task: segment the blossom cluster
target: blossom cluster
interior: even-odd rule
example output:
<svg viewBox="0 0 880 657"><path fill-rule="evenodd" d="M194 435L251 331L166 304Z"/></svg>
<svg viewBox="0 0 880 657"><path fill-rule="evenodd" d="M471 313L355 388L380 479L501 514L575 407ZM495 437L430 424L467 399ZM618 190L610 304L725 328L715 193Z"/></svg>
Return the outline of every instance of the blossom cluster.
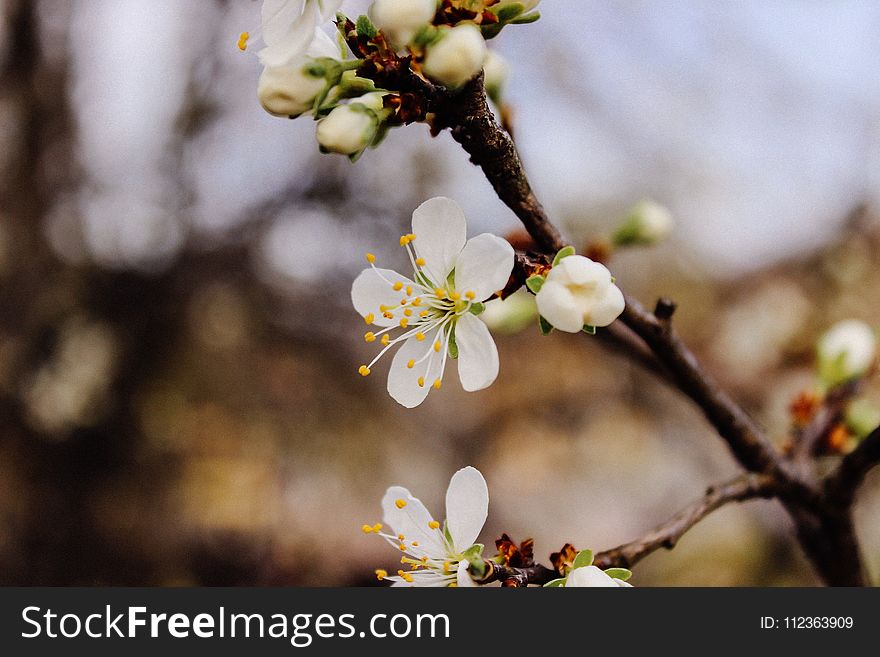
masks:
<svg viewBox="0 0 880 657"><path fill-rule="evenodd" d="M486 91L497 100L507 74L506 62L488 50L486 42L508 25L537 21L539 0L374 0L367 14L352 21L339 12L343 0L263 0L260 30L242 33L237 44L241 50L248 50L250 42L260 35L264 46L257 53L264 68L258 84L258 97L263 108L272 115L295 118L310 113L318 122L316 137L322 151L344 154L354 161L368 148L379 144L390 127L427 119L425 108L413 110L397 89L378 86L375 80L398 68L431 83L455 91L486 69ZM326 29L335 20L336 40Z"/></svg>
<svg viewBox="0 0 880 657"><path fill-rule="evenodd" d="M400 568L392 575L385 569L377 569L375 573L378 581L389 581L398 587L473 587L477 585L472 574L475 565L484 563L484 546L476 542L488 516L488 487L482 473L469 465L452 475L446 494L446 519L442 522L436 519L418 498L414 497L407 488L399 486L389 486L382 500L383 523L363 524L362 530L365 534L379 536L401 553ZM629 587L630 571L622 568L600 569L594 564L591 550L575 551L569 544L563 548L572 554L569 562L564 555L558 559L557 569L560 577L545 584L546 587ZM499 564L505 560L500 553L492 561Z"/></svg>

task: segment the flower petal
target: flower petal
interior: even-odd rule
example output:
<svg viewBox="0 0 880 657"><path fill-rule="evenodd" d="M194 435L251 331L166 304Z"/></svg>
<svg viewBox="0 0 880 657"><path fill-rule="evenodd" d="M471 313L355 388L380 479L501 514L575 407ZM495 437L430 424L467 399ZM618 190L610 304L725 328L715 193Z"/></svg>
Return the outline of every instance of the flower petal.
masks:
<svg viewBox="0 0 880 657"><path fill-rule="evenodd" d="M459 562L456 575L457 584L459 588L474 587L478 586L468 572L469 563L466 559Z"/></svg>
<svg viewBox="0 0 880 657"><path fill-rule="evenodd" d="M442 353L434 352L434 345L441 331L437 329L426 335L426 340L420 342L414 337L408 338L394 356L389 372L387 389L391 397L406 408L413 408L421 404L427 396L433 384L439 377L442 366ZM415 364L413 368L407 367L410 361L419 361L430 352L428 358L421 362ZM419 378L423 378L423 385L419 385Z"/></svg>
<svg viewBox="0 0 880 657"><path fill-rule="evenodd" d="M373 324L384 327L398 324L401 316L397 314L396 318L389 319L383 316L381 306L398 307L405 293L392 289L395 283L400 282L404 288L414 284L411 280L392 270L370 268L362 271L352 284L351 297L354 308L363 317L372 314L374 318Z"/></svg>
<svg viewBox="0 0 880 657"><path fill-rule="evenodd" d="M445 557L446 553L439 529L430 529L429 524L434 519L420 500L414 497L405 487L393 486L388 488L382 500L383 516L383 522L392 529L394 534L404 536L403 542L408 548L413 541L418 541L418 550L441 559ZM401 501L405 504L400 506Z"/></svg>
<svg viewBox="0 0 880 657"><path fill-rule="evenodd" d="M458 365L459 377L464 390L470 392L481 390L492 384L498 375L499 367L499 360L496 346L486 324L480 319L469 313L465 313L457 322L455 332L455 338L458 349Z"/></svg>
<svg viewBox="0 0 880 657"><path fill-rule="evenodd" d="M514 263L514 250L506 240L494 235L485 233L468 240L458 257L455 267L455 288L463 295L470 291L474 292L476 301L482 301L488 298L494 293L501 290L507 285Z"/></svg>
<svg viewBox="0 0 880 657"><path fill-rule="evenodd" d="M265 0L263 7L263 37L266 47L259 51L258 55L263 65L269 67L289 66L296 58L308 49L314 38L314 33L318 20L317 5L313 2L306 2L303 8L303 0Z"/></svg>
<svg viewBox="0 0 880 657"><path fill-rule="evenodd" d="M463 211L453 200L443 197L436 197L422 203L413 213L412 226L417 239L412 244L419 257L426 261L424 269L435 286L443 286L465 244L466 238L466 221Z"/></svg>
<svg viewBox="0 0 880 657"><path fill-rule="evenodd" d="M574 333L582 330L584 322L576 300L571 292L563 284L547 280L536 296L536 301L539 314L545 318L551 325L559 330Z"/></svg>
<svg viewBox="0 0 880 657"><path fill-rule="evenodd" d="M598 290L603 289L611 284L612 277L610 271L603 265L583 256L574 255L564 259L550 272L549 280L553 280L558 276L564 279L560 281L568 284L572 284L583 287L593 287Z"/></svg>
<svg viewBox="0 0 880 657"><path fill-rule="evenodd" d="M319 28L315 28L314 38L306 50L307 56L315 58L326 57L338 59L340 55L340 49L336 42L325 32Z"/></svg>
<svg viewBox="0 0 880 657"><path fill-rule="evenodd" d="M475 468L468 466L458 471L452 476L446 495L447 527L456 551L460 553L475 543L486 520L488 512L488 487L481 473Z"/></svg>
<svg viewBox="0 0 880 657"><path fill-rule="evenodd" d="M625 307L625 300L623 295L619 288L615 285L610 285L595 301L585 318L585 322L591 325L602 327L611 324L623 311Z"/></svg>
<svg viewBox="0 0 880 657"><path fill-rule="evenodd" d="M565 587L617 587L619 586L615 581L596 566L591 565L572 570L569 574L566 581Z"/></svg>

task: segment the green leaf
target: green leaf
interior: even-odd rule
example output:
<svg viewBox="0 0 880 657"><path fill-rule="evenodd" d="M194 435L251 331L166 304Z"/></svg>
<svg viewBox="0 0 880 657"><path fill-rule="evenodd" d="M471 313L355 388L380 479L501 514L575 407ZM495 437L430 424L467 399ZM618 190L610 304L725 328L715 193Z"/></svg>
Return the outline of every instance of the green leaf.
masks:
<svg viewBox="0 0 880 657"><path fill-rule="evenodd" d="M610 568L604 571L607 576L618 579L622 581L626 581L630 579L633 573L629 570L624 568Z"/></svg>
<svg viewBox="0 0 880 657"><path fill-rule="evenodd" d="M413 39L413 45L420 47L424 49L430 46L442 36L442 31L432 25L426 25L418 31Z"/></svg>
<svg viewBox="0 0 880 657"><path fill-rule="evenodd" d="M470 307L469 312L476 316L478 316L484 312L486 307L484 303L480 302L473 302Z"/></svg>
<svg viewBox="0 0 880 657"><path fill-rule="evenodd" d="M561 249L556 255L552 263L552 266L556 266L565 258L575 254L576 250L574 247L569 245Z"/></svg>
<svg viewBox="0 0 880 657"><path fill-rule="evenodd" d="M526 287L534 294L538 294L542 287L546 279L542 276L537 274L529 277L526 281Z"/></svg>
<svg viewBox="0 0 880 657"><path fill-rule="evenodd" d="M532 23L535 22L541 18L540 12L533 12L533 13L518 17L510 23L519 25Z"/></svg>
<svg viewBox="0 0 880 657"><path fill-rule="evenodd" d="M500 23L507 23L517 18L525 12L525 5L519 2L501 5L500 7L490 9L498 18Z"/></svg>
<svg viewBox="0 0 880 657"><path fill-rule="evenodd" d="M597 328L594 326L589 325L585 325L582 329L583 332L588 334L591 335L595 335L597 332Z"/></svg>
<svg viewBox="0 0 880 657"><path fill-rule="evenodd" d="M546 319L541 316L538 317L539 329L544 336L549 335L553 331L553 327Z"/></svg>
<svg viewBox="0 0 880 657"><path fill-rule="evenodd" d="M454 331L451 331L449 335L448 348L448 352L449 356L453 359L457 359L459 354Z"/></svg>
<svg viewBox="0 0 880 657"><path fill-rule="evenodd" d="M378 31L367 15L362 15L357 18L356 27L358 36L363 38L372 39L377 35Z"/></svg>
<svg viewBox="0 0 880 657"><path fill-rule="evenodd" d="M593 559L593 553L590 549L579 551L572 564L572 569L589 566L592 565Z"/></svg>
<svg viewBox="0 0 880 657"><path fill-rule="evenodd" d="M470 561L476 557L480 557L482 554L484 548L484 544L475 544L466 549L462 554L462 558L466 560Z"/></svg>
<svg viewBox="0 0 880 657"><path fill-rule="evenodd" d="M486 572L486 562L482 559L474 559L473 561L469 561L468 570L469 574L474 578L480 580L484 577Z"/></svg>
<svg viewBox="0 0 880 657"><path fill-rule="evenodd" d="M563 587L566 582L566 578L559 578L552 580L542 586L546 588L549 587Z"/></svg>

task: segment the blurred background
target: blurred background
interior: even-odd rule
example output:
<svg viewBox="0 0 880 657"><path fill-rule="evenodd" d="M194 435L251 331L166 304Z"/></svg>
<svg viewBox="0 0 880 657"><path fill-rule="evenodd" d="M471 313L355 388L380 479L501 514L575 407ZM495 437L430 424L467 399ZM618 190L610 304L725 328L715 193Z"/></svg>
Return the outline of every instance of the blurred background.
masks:
<svg viewBox="0 0 880 657"><path fill-rule="evenodd" d="M341 157L318 155L311 120L286 121L264 114L256 101L257 59L234 48L238 33L258 26L260 2L144 0L0 0L0 583L22 585L356 585L374 583L373 568L396 568L397 554L359 527L380 520L379 500L388 484L406 485L440 516L449 475L469 463L488 479L491 497L485 544L506 531L518 540L534 536L541 561L567 541L599 551L635 538L736 470L724 446L689 402L591 339L557 333L543 339L532 323L520 331L497 332L502 374L488 391L465 395L453 376L416 411L401 409L384 392L385 363L367 380L356 373L372 352L348 295L367 248L392 265L405 264L396 242L419 202L443 194L463 204L473 233L515 231L515 219L447 134L431 140L425 125L399 129L354 167ZM606 236L636 202L649 197L671 208L678 226L668 243L617 255L610 265L622 286L648 304L661 293L679 301L678 327L713 372L783 444L793 397L813 386L813 345L819 333L840 318L856 317L880 326L880 39L880 4L866 1L683 2L544 0L538 24L508 30L494 44L513 66L509 91L520 149L538 195L575 245ZM674 551L654 554L636 568L635 585L800 585L816 583L779 508L768 501L724 508L689 533ZM880 478L875 471L859 498L856 521L873 581L880 577ZM350 14L362 12L367 2L346 2ZM880 403L876 381L866 397Z"/></svg>

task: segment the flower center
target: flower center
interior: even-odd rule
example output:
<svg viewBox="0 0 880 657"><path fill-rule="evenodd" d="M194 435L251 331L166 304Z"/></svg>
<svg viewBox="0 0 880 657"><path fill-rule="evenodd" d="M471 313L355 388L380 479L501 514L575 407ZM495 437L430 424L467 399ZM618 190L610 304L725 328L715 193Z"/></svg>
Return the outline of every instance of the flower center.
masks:
<svg viewBox="0 0 880 657"><path fill-rule="evenodd" d="M399 245L406 249L413 269L413 281L390 280L375 266L376 258L372 253L366 253L366 260L378 277L388 285L391 291L400 293L400 302L388 305L381 305L363 317L367 325L372 325L379 316L395 323L378 331L369 331L363 337L368 344L380 339L383 348L369 364L361 366L358 371L363 376L369 376L373 367L392 347L412 338L426 344L423 353L407 362L407 368L412 369L424 364L426 373L431 372L434 358L442 358L439 376L432 382L426 382L424 377L418 377L417 385L422 388L428 383L438 390L441 386L447 359L458 319L470 310L476 299L474 291L467 291L463 294L455 288L452 275L443 283L434 282L426 269L426 260L420 256L414 243L417 237L414 233L400 236Z"/></svg>

